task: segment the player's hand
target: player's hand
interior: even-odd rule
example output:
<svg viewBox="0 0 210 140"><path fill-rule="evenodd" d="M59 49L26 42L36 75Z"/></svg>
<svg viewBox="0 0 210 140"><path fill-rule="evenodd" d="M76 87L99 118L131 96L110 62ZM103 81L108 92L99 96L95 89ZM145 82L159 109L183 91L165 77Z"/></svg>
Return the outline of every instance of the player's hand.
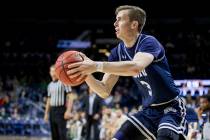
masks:
<svg viewBox="0 0 210 140"><path fill-rule="evenodd" d="M84 60L85 61L73 63L68 65L68 69L70 70L67 71L67 75L68 74L70 78L74 78L80 76L81 79L85 76L93 73L96 72L96 63L87 57L85 54L81 53L79 54Z"/></svg>
<svg viewBox="0 0 210 140"><path fill-rule="evenodd" d="M48 122L48 118L49 120L48 114L45 114L44 116L44 120L47 124Z"/></svg>
<svg viewBox="0 0 210 140"><path fill-rule="evenodd" d="M70 111L66 111L64 114L64 119L66 119L67 120L72 118L73 116L71 112Z"/></svg>

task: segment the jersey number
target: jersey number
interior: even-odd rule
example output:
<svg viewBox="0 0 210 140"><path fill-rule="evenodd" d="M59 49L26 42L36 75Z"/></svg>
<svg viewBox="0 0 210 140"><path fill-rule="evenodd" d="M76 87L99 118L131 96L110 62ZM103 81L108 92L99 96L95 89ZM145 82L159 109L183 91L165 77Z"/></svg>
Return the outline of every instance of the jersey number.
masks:
<svg viewBox="0 0 210 140"><path fill-rule="evenodd" d="M140 82L143 86L147 88L149 95L152 96L152 91L151 87L148 83L144 81L140 81Z"/></svg>

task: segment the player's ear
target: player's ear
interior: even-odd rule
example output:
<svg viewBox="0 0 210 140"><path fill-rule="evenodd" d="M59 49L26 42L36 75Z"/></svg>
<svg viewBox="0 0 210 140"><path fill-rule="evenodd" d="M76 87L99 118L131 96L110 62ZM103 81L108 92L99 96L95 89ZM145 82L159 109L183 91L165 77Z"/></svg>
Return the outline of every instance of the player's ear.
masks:
<svg viewBox="0 0 210 140"><path fill-rule="evenodd" d="M138 22L136 21L132 21L132 23L131 28L134 29L138 29Z"/></svg>

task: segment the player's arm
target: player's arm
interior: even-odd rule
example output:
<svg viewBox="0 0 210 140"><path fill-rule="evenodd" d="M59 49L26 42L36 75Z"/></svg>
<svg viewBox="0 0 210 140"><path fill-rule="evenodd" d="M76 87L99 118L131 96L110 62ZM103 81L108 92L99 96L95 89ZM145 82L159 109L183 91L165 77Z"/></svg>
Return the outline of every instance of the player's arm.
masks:
<svg viewBox="0 0 210 140"><path fill-rule="evenodd" d="M47 101L45 107L45 111L44 120L47 122L49 118L48 114L49 116L50 106L50 97L47 97Z"/></svg>
<svg viewBox="0 0 210 140"><path fill-rule="evenodd" d="M152 54L148 53L139 52L133 57L135 58L131 61L110 62L97 62L93 61L88 58L83 54L82 55L83 59L84 57L84 61L82 62L74 63L69 65L69 69L71 69L66 73L70 75L70 78L77 77L77 76L90 74L95 72L98 71L111 74L125 76L136 76L150 64L151 64L154 58L154 57Z"/></svg>
<svg viewBox="0 0 210 140"><path fill-rule="evenodd" d="M86 82L90 88L102 98L107 98L110 94L112 89L118 80L119 78L119 76L110 74L105 73L107 74L104 74L102 81L100 81L96 79L91 75L88 75L87 79L86 77Z"/></svg>
<svg viewBox="0 0 210 140"><path fill-rule="evenodd" d="M153 61L154 57L152 54L139 52L133 57L135 58L131 61L127 61L113 62L102 62L103 67L102 72L109 73L117 75L128 76L135 76L137 75L149 65Z"/></svg>

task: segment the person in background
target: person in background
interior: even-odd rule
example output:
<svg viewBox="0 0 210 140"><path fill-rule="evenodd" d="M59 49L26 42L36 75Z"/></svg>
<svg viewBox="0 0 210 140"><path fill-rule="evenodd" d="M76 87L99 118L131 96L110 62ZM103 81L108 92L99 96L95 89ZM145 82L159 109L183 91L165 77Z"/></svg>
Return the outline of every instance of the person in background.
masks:
<svg viewBox="0 0 210 140"><path fill-rule="evenodd" d="M99 138L99 128L101 116L101 112L103 104L103 102L101 98L94 92L89 87L88 92L89 93L88 95L84 100L84 108L86 115L86 121L87 119L85 130L86 140L98 140Z"/></svg>
<svg viewBox="0 0 210 140"><path fill-rule="evenodd" d="M208 119L209 116L208 116L210 112L210 95L203 95L202 97L201 95L199 102L200 106L196 109L196 114L197 112L200 127L202 128L204 124Z"/></svg>
<svg viewBox="0 0 210 140"><path fill-rule="evenodd" d="M46 104L45 111L44 119L47 123L49 118L50 122L52 139L53 140L66 140L67 136L67 130L66 126L67 120L71 118L72 116L71 111L73 103L73 101L70 97L70 94L72 90L70 86L65 85L60 81L58 79L55 73L55 67L53 64L50 68L50 75L52 80L49 84L48 87L48 96Z"/></svg>

